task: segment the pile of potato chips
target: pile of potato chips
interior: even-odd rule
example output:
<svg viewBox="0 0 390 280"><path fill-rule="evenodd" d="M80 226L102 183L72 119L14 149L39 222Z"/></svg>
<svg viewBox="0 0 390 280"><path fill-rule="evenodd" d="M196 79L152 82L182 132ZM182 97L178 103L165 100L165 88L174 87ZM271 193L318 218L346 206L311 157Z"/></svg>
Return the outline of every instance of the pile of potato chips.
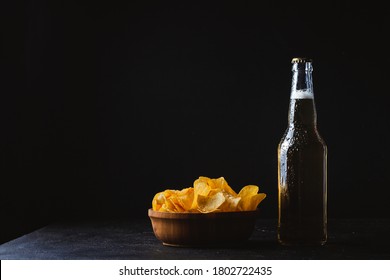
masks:
<svg viewBox="0 0 390 280"><path fill-rule="evenodd" d="M252 185L248 185L242 188L238 194L229 186L226 180L222 177L215 179L211 179L207 177L200 177L193 183L193 187L187 188L180 190L167 190L157 193L154 197L152 203L153 210L163 212L199 212L203 213L220 212L252 211L257 209L258 204L267 196L263 193L258 193L259 189L258 186Z"/></svg>

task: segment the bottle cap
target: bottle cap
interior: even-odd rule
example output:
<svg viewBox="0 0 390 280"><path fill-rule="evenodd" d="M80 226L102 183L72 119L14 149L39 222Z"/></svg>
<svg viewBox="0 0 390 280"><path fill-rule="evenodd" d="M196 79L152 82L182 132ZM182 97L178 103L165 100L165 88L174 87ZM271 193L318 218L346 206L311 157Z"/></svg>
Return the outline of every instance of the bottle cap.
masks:
<svg viewBox="0 0 390 280"><path fill-rule="evenodd" d="M292 63L301 63L312 62L312 59L308 58L298 57L294 58L293 58L291 62Z"/></svg>

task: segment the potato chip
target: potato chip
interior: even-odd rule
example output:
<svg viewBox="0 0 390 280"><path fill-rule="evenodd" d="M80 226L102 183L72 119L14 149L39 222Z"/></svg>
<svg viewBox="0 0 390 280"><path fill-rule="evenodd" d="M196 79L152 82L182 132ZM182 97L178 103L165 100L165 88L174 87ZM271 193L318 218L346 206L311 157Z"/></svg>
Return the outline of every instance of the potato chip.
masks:
<svg viewBox="0 0 390 280"><path fill-rule="evenodd" d="M258 193L259 187L255 185L248 185L244 187L240 190L238 196L243 197L250 196L254 195Z"/></svg>
<svg viewBox="0 0 390 280"><path fill-rule="evenodd" d="M197 200L199 195L206 196L206 198L209 194L211 190L214 185L213 183L209 178L205 177L198 177L200 178L196 180L193 185L194 187L194 196L192 205L191 209L196 209L197 207Z"/></svg>
<svg viewBox="0 0 390 280"><path fill-rule="evenodd" d="M203 213L205 213L216 212L221 205L225 202L225 198L222 192L218 192L212 196L208 196L198 195L197 200L198 210Z"/></svg>
<svg viewBox="0 0 390 280"><path fill-rule="evenodd" d="M192 188L187 188L178 192L178 201L184 211L190 211L191 209L194 198L194 189Z"/></svg>
<svg viewBox="0 0 390 280"><path fill-rule="evenodd" d="M169 190L169 189L162 192L156 194L152 202L153 210L159 211L170 212L183 212L183 208L180 205L177 199L176 195L178 191L176 190Z"/></svg>
<svg viewBox="0 0 390 280"><path fill-rule="evenodd" d="M267 196L263 193L258 193L259 189L258 186L250 185L243 187L238 194L230 187L224 177L220 177L215 179L211 179L207 177L202 176L193 182L193 187L177 190L168 189L155 195L152 202L152 207L154 211L169 212L199 212L203 213L220 212L253 211L257 208L259 203Z"/></svg>
<svg viewBox="0 0 390 280"><path fill-rule="evenodd" d="M216 179L211 179L214 184L216 187L217 188L224 190L231 195L236 196L237 196L237 193L229 186L227 182L224 178L225 177L221 177Z"/></svg>
<svg viewBox="0 0 390 280"><path fill-rule="evenodd" d="M178 198L178 197L175 193L175 195L170 196L168 199L171 204L171 210L174 212L184 212L184 208L180 205Z"/></svg>
<svg viewBox="0 0 390 280"><path fill-rule="evenodd" d="M197 180L195 180L193 184L194 188L196 188L198 186L202 186L210 190L216 188L215 184L214 184L213 180L207 177L200 176Z"/></svg>
<svg viewBox="0 0 390 280"><path fill-rule="evenodd" d="M165 197L163 193L164 192L158 192L154 197L152 203L152 207L154 211L159 211L159 210L165 202Z"/></svg>
<svg viewBox="0 0 390 280"><path fill-rule="evenodd" d="M238 205L241 199L240 197L237 197L230 194L225 191L222 192L225 198L225 202L220 206L220 210L226 212L234 212L238 211Z"/></svg>
<svg viewBox="0 0 390 280"><path fill-rule="evenodd" d="M247 210L249 211L253 211L257 209L257 207L261 201L265 199L266 195L265 193L261 193L257 194L253 196L252 196L249 209Z"/></svg>
<svg viewBox="0 0 390 280"><path fill-rule="evenodd" d="M258 198L257 198L252 201L253 197L254 197L258 194L258 190L259 190L258 186L252 185L248 185L244 187L243 187L237 196L241 197L241 200L238 207L242 211L250 211L255 210L262 199ZM255 206L256 201L258 201L259 199L259 201Z"/></svg>

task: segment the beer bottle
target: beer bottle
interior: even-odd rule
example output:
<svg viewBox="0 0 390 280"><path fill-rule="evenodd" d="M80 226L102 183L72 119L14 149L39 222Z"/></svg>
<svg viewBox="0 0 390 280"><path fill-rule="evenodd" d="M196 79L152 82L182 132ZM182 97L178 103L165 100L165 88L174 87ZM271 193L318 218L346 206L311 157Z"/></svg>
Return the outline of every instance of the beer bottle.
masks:
<svg viewBox="0 0 390 280"><path fill-rule="evenodd" d="M285 245L310 245L325 244L327 237L327 147L317 129L317 119L313 91L312 73L313 69L311 60L303 58L292 58L292 81L288 120L288 127L278 147L278 242Z"/></svg>

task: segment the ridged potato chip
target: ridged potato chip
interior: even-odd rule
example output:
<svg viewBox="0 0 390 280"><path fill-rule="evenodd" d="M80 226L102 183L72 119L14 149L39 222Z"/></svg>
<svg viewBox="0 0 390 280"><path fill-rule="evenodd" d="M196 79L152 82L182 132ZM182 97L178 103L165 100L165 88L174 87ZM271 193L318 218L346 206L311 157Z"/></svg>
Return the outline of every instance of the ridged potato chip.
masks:
<svg viewBox="0 0 390 280"><path fill-rule="evenodd" d="M178 192L178 201L181 206L184 210L184 211L188 211L191 209L194 198L194 189L192 188L186 188Z"/></svg>

